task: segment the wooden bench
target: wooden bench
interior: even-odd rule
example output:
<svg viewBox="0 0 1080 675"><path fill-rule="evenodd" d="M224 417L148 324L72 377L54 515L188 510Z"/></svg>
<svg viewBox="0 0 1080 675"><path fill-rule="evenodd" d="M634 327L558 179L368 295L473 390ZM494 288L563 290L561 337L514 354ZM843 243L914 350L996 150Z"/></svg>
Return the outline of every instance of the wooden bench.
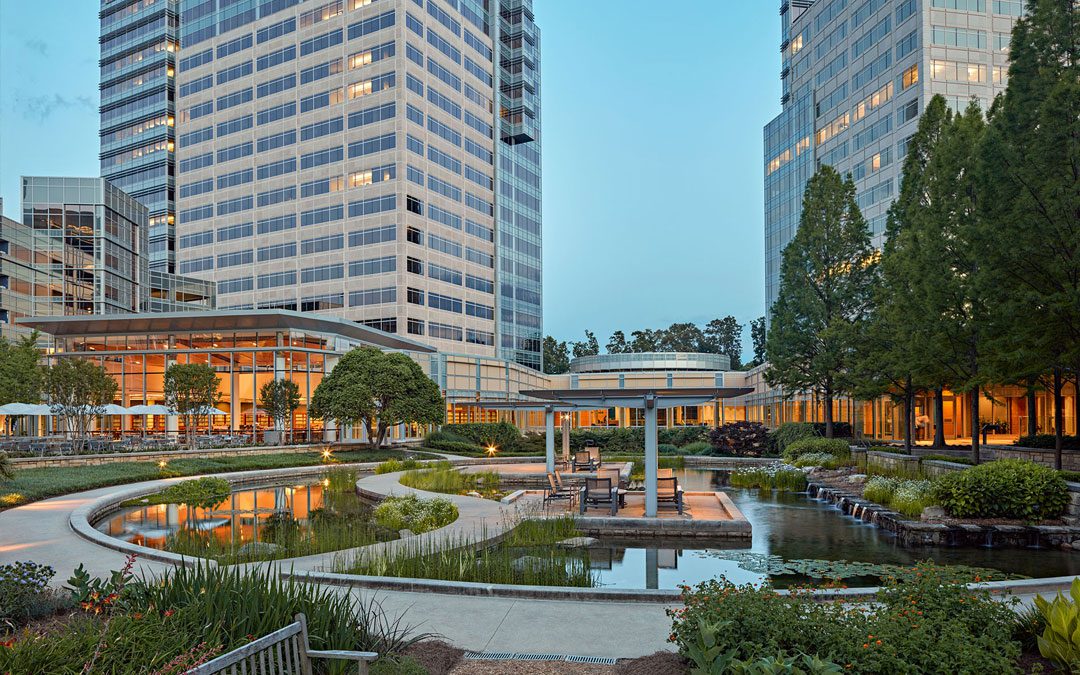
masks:
<svg viewBox="0 0 1080 675"><path fill-rule="evenodd" d="M378 653L337 650L310 650L305 614L300 613L295 616L295 622L231 652L227 653L189 671L187 675L210 675L220 673L232 675L312 675L311 659L350 660L358 663L358 672L362 675L368 674L368 663L378 659Z"/></svg>

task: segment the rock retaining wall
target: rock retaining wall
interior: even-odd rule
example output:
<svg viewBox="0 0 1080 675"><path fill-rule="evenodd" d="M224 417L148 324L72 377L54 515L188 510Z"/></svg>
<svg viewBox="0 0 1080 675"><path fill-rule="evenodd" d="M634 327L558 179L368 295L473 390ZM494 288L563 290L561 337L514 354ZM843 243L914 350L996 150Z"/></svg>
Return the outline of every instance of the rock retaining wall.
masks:
<svg viewBox="0 0 1080 675"><path fill-rule="evenodd" d="M1053 449L1029 448L1014 446L983 446L983 459L1023 459L1037 462L1050 467L1055 467L1055 454ZM1080 471L1080 451L1072 450L1062 450L1062 469L1069 471Z"/></svg>
<svg viewBox="0 0 1080 675"><path fill-rule="evenodd" d="M919 469L919 458L915 456L889 452L872 450L866 452L866 464L868 473L875 473L875 471L891 475L914 476L918 475Z"/></svg>

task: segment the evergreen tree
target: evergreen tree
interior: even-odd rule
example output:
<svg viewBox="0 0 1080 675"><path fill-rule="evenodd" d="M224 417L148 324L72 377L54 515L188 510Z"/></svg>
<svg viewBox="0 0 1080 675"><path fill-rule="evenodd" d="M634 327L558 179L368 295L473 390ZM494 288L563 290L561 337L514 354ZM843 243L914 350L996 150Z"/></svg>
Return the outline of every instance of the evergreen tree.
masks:
<svg viewBox="0 0 1080 675"><path fill-rule="evenodd" d="M570 359L568 346L565 341L557 341L553 336L545 336L543 343L543 366L545 374L562 374L568 372Z"/></svg>
<svg viewBox="0 0 1080 675"><path fill-rule="evenodd" d="M579 342L574 342L572 348L572 353L575 358L586 356L598 355L600 350L598 341L594 333L585 329L586 340Z"/></svg>
<svg viewBox="0 0 1080 675"><path fill-rule="evenodd" d="M606 346L606 350L608 354L617 354L629 352L629 347L626 340L625 334L620 330L616 330L612 335Z"/></svg>
<svg viewBox="0 0 1080 675"><path fill-rule="evenodd" d="M826 437L833 436L833 401L837 395L850 392L853 387L850 370L853 365L857 334L869 309L875 262L868 229L855 200L855 188L852 179L844 180L833 168L825 165L809 180L804 193L801 222L795 236L783 252L779 297L772 309L772 323L766 339L766 354L770 364L765 376L770 385L783 387L788 394L814 391L821 395L825 408Z"/></svg>
<svg viewBox="0 0 1080 675"><path fill-rule="evenodd" d="M765 317L763 316L751 321L750 326L753 349L754 356L752 362L748 365L752 367L764 363L766 356L766 339L767 329Z"/></svg>
<svg viewBox="0 0 1080 675"><path fill-rule="evenodd" d="M994 302L993 333L995 352L1006 357L1000 372L1022 378L1033 373L1046 374L1054 400L1056 465L1060 469L1064 413L1061 391L1068 370L1080 365L1080 15L1073 0L1032 0L1028 15L1015 24L1011 41L1009 78L1006 91L991 110L989 128L982 149L983 212L987 221L983 283Z"/></svg>

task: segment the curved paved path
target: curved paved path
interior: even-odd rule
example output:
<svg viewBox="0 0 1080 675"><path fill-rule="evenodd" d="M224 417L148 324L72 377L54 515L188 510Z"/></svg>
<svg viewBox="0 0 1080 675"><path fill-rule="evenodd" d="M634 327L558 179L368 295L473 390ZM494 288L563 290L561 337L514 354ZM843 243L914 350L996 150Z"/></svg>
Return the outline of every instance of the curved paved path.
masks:
<svg viewBox="0 0 1080 675"><path fill-rule="evenodd" d="M437 633L460 648L477 651L568 654L622 658L640 656L674 648L665 642L671 625L661 604L643 603L517 599L339 588L337 592L349 592L366 600L373 596L391 617L404 616L404 622L416 626L418 630ZM179 479L169 479L97 489L49 499L0 512L0 565L26 559L52 566L57 571L53 584L62 586L80 562L92 575L103 576L123 565L125 554L87 541L73 532L69 524L71 512L98 499L121 491L162 488ZM135 573L153 574L170 568L169 564L138 559ZM326 564L325 556L312 556L305 560L313 568ZM396 485L404 493L411 489Z"/></svg>

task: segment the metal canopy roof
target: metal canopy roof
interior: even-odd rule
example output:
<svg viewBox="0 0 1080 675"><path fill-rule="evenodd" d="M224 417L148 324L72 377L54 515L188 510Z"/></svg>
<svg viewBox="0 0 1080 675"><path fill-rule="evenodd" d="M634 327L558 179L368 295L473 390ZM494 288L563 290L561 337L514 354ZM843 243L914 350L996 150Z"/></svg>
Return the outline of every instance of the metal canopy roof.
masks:
<svg viewBox="0 0 1080 675"><path fill-rule="evenodd" d="M746 387L724 387L716 388L680 387L674 388L651 388L581 389L537 390L521 391L522 395L574 405L580 408L599 408L616 406L620 407L645 408L649 401L659 408L666 408L699 405L719 399L731 398L752 393L754 388Z"/></svg>
<svg viewBox="0 0 1080 675"><path fill-rule="evenodd" d="M337 335L387 349L429 353L437 352L433 347L340 318L278 309L263 310L220 310L187 312L29 317L17 320L19 324L56 336L124 335L181 332L257 330L296 330L315 333Z"/></svg>

